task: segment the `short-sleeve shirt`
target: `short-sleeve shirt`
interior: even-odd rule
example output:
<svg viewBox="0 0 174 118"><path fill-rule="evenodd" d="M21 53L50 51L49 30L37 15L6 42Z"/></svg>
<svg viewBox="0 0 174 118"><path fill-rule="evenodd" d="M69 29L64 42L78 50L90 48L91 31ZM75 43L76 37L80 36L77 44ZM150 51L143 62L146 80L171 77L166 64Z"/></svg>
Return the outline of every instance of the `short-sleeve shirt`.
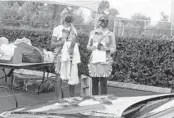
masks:
<svg viewBox="0 0 174 118"><path fill-rule="evenodd" d="M70 27L66 28L62 25L60 25L54 28L52 36L57 37L57 41L58 40L62 37L62 30L64 29L70 31Z"/></svg>
<svg viewBox="0 0 174 118"><path fill-rule="evenodd" d="M62 31L64 29L66 30L72 32L72 30L75 35L77 35L77 32L76 29L74 27L72 27L71 26L67 28L62 25L60 25L54 28L53 30L53 33L52 36L57 37L57 40L60 40L61 37L62 37ZM57 52L60 49L60 47L55 48L55 52ZM69 36L68 40L71 40L72 39L71 36ZM71 35L71 34L70 35Z"/></svg>
<svg viewBox="0 0 174 118"><path fill-rule="evenodd" d="M95 44L100 42L101 40L101 43L105 45L106 47L106 44L109 48L110 46L108 45L112 42L111 41L109 37L109 36L113 33L108 30L107 31L103 33L97 30L93 31L90 33L90 38L91 38L93 43L91 44L95 45Z"/></svg>
<svg viewBox="0 0 174 118"><path fill-rule="evenodd" d="M88 45L86 46L93 46L91 45L96 46L95 44L98 44L99 42L103 44L105 46L109 48L110 48L111 53L115 52L116 49L115 36L113 32L111 32L108 30L105 32L101 32L101 31L100 29L96 29L92 31L91 30L89 38L90 40L88 41Z"/></svg>

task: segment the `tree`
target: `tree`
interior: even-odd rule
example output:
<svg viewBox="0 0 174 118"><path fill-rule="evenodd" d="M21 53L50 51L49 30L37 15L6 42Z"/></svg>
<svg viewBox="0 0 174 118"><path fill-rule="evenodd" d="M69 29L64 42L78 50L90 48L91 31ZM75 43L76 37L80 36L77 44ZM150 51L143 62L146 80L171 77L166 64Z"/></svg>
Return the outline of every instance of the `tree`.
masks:
<svg viewBox="0 0 174 118"><path fill-rule="evenodd" d="M117 9L113 8L109 9L109 16L113 18L115 18L119 13Z"/></svg>
<svg viewBox="0 0 174 118"><path fill-rule="evenodd" d="M1 20L6 19L11 19L15 20L18 16L19 10L19 5L16 3L15 5L14 2L10 1L11 2L0 2L0 15L1 13L0 18Z"/></svg>
<svg viewBox="0 0 174 118"><path fill-rule="evenodd" d="M79 25L85 25L84 22L84 16L81 10L80 9L76 9L74 12L74 19L73 23Z"/></svg>
<svg viewBox="0 0 174 118"><path fill-rule="evenodd" d="M111 8L110 10L109 8L109 12L108 16L109 20L109 24L108 25L110 29L111 29L115 28L113 27L114 25L114 21L116 17L119 13L117 9L113 8Z"/></svg>
<svg viewBox="0 0 174 118"><path fill-rule="evenodd" d="M160 15L161 13L161 18L159 22L154 26L150 26L148 29L150 30L146 31L146 34L156 35L154 36L158 35L156 36L165 35L171 36L170 35L170 29L171 25L170 27L171 24L167 21L169 20L169 16L164 13L166 12L161 12Z"/></svg>
<svg viewBox="0 0 174 118"><path fill-rule="evenodd" d="M169 20L169 16L164 13L166 12L161 12L161 21L166 21L167 22Z"/></svg>
<svg viewBox="0 0 174 118"><path fill-rule="evenodd" d="M150 24L150 22L151 18L147 16L143 15L145 14L140 13L136 13L130 18L133 20L133 24L140 27L140 28L144 29L145 25L148 26L146 25Z"/></svg>
<svg viewBox="0 0 174 118"><path fill-rule="evenodd" d="M166 12L161 12L161 19L156 26L156 27L162 36L163 35L168 35L169 36L170 35L170 31L171 25L169 21L169 16L164 13Z"/></svg>
<svg viewBox="0 0 174 118"><path fill-rule="evenodd" d="M99 5L98 10L98 14L104 14L105 11L109 9L110 6L108 1L104 0L102 0Z"/></svg>
<svg viewBox="0 0 174 118"><path fill-rule="evenodd" d="M145 32L147 27L150 23L151 22L151 18L150 17L143 15L145 14L139 13L135 13L131 18L132 22L129 23L132 24L132 27L135 27L137 35L138 34L144 34L144 32Z"/></svg>
<svg viewBox="0 0 174 118"><path fill-rule="evenodd" d="M20 24L20 26L33 27L48 27L48 25L51 29L53 25L55 26L59 24L60 24L61 14L62 10L68 6L64 5L57 5L49 4L45 5L44 3L33 2L21 1L0 1L0 20L2 20L1 24L6 25L10 25L14 26L15 23ZM82 14L75 14L75 22L79 24L79 23L84 24L84 19ZM74 9L76 13L77 9L78 11L78 7L72 7L73 11ZM15 21L18 20L20 21ZM8 20L8 24L7 22Z"/></svg>
<svg viewBox="0 0 174 118"><path fill-rule="evenodd" d="M2 2L1 0L0 5L0 14L1 24L7 25L11 25L20 26L18 25L20 24L13 20L17 20L20 19L20 9L19 9L20 7L18 3L16 2L11 1L7 2ZM6 19L8 20L3 20Z"/></svg>

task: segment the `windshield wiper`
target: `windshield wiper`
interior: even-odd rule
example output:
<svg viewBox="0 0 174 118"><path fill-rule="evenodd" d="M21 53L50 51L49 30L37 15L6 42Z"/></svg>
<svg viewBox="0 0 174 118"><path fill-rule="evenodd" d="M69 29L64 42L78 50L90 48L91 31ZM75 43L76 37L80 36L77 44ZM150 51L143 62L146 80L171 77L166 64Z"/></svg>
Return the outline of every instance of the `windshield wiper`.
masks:
<svg viewBox="0 0 174 118"><path fill-rule="evenodd" d="M148 103L157 101L167 99L173 98L174 96L174 94L166 94L168 95L164 95L152 98L141 101L134 104L129 107L123 112L122 117L127 118L132 118L130 116L132 115L133 116L138 113L140 109L147 105ZM151 108L153 108L152 106ZM133 118L135 118L134 116ZM135 110L132 110L133 109Z"/></svg>
<svg viewBox="0 0 174 118"><path fill-rule="evenodd" d="M151 101L144 105L141 109L141 111L135 113L133 117L136 118L140 116L142 116L150 112L151 111L152 111L157 108L161 106L162 105L163 105L169 101L171 99L166 98L168 99L160 100L156 101ZM150 103L152 102L152 104ZM151 105L148 105L149 104Z"/></svg>
<svg viewBox="0 0 174 118"><path fill-rule="evenodd" d="M148 118L156 115L160 116L166 112L168 112L172 113L174 109L174 107L172 107L167 109L154 113L149 113L143 116L140 117L143 118Z"/></svg>

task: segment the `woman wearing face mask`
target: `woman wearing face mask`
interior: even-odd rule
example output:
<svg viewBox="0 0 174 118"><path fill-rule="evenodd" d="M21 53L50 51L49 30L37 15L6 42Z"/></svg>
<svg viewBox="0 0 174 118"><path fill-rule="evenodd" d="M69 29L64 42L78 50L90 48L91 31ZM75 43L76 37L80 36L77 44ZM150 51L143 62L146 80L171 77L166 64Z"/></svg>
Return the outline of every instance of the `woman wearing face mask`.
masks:
<svg viewBox="0 0 174 118"><path fill-rule="evenodd" d="M57 79L55 88L56 92L57 99L58 98L62 98L61 84L62 80L61 74L62 68L61 69L62 63L67 66L68 64L68 68L70 68L71 60L70 62L70 57L72 57L73 53L73 49L75 44L75 40L77 33L77 32L72 23L73 18L72 14L69 14L66 10L62 12L63 14L61 21L61 25L58 26L54 28L51 41L51 47L54 48L55 58L54 62L55 64L56 79ZM70 97L74 97L75 87L74 85L69 85L69 89ZM63 80L64 79L70 79L66 77L68 76L64 76ZM63 73L63 75L68 75L70 72L68 73ZM62 55L66 53L68 55ZM66 48L66 49L64 48L65 46ZM69 71L71 70L69 69L68 69ZM66 42L66 47L65 45Z"/></svg>
<svg viewBox="0 0 174 118"><path fill-rule="evenodd" d="M91 32L89 38L87 49L92 52L91 55L90 61L88 67L89 65L89 73L92 78L92 94L94 95L98 95L99 93L99 81L100 83L100 90L101 94L107 94L107 79L110 75L112 71L112 62L111 53L112 55L115 51L116 50L115 37L114 33L108 30L108 21L107 17L103 16L101 17L100 17L98 21L99 27Z"/></svg>

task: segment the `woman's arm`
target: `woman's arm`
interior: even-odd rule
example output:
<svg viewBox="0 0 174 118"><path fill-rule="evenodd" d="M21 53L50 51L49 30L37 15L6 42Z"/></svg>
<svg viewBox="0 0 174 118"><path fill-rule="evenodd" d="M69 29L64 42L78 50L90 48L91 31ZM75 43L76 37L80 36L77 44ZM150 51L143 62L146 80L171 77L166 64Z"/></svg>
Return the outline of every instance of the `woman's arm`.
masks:
<svg viewBox="0 0 174 118"><path fill-rule="evenodd" d="M112 54L116 52L116 43L115 34L113 33L111 33L110 38L111 39L110 42L111 40L110 45L110 53Z"/></svg>
<svg viewBox="0 0 174 118"><path fill-rule="evenodd" d="M57 40L57 37L53 36L52 35L51 44L51 48L55 48L64 44L65 41L61 39Z"/></svg>
<svg viewBox="0 0 174 118"><path fill-rule="evenodd" d="M75 25L71 24L71 28L70 37L72 40L71 39L71 44L69 50L68 51L70 55L72 55L74 51L74 47L77 42L77 38L76 40L77 36L77 31L74 26Z"/></svg>
<svg viewBox="0 0 174 118"><path fill-rule="evenodd" d="M92 34L93 36L93 30L90 34L87 46L87 50L92 51L98 47L92 46L93 44L93 39Z"/></svg>
<svg viewBox="0 0 174 118"><path fill-rule="evenodd" d="M62 37L60 37L59 36L59 35L61 31L61 26L57 26L59 27L54 28L51 40L51 48L55 48L64 44L65 41L60 38ZM57 40L58 36L59 38L59 40L58 38Z"/></svg>
<svg viewBox="0 0 174 118"><path fill-rule="evenodd" d="M114 33L110 33L109 36L109 45L107 46L102 46L100 49L104 51L110 52L111 54L115 53L116 49L116 46L115 37Z"/></svg>
<svg viewBox="0 0 174 118"><path fill-rule="evenodd" d="M74 49L76 42L76 34L71 34L72 40L71 39L71 44L68 50L69 54L72 55L74 51Z"/></svg>

